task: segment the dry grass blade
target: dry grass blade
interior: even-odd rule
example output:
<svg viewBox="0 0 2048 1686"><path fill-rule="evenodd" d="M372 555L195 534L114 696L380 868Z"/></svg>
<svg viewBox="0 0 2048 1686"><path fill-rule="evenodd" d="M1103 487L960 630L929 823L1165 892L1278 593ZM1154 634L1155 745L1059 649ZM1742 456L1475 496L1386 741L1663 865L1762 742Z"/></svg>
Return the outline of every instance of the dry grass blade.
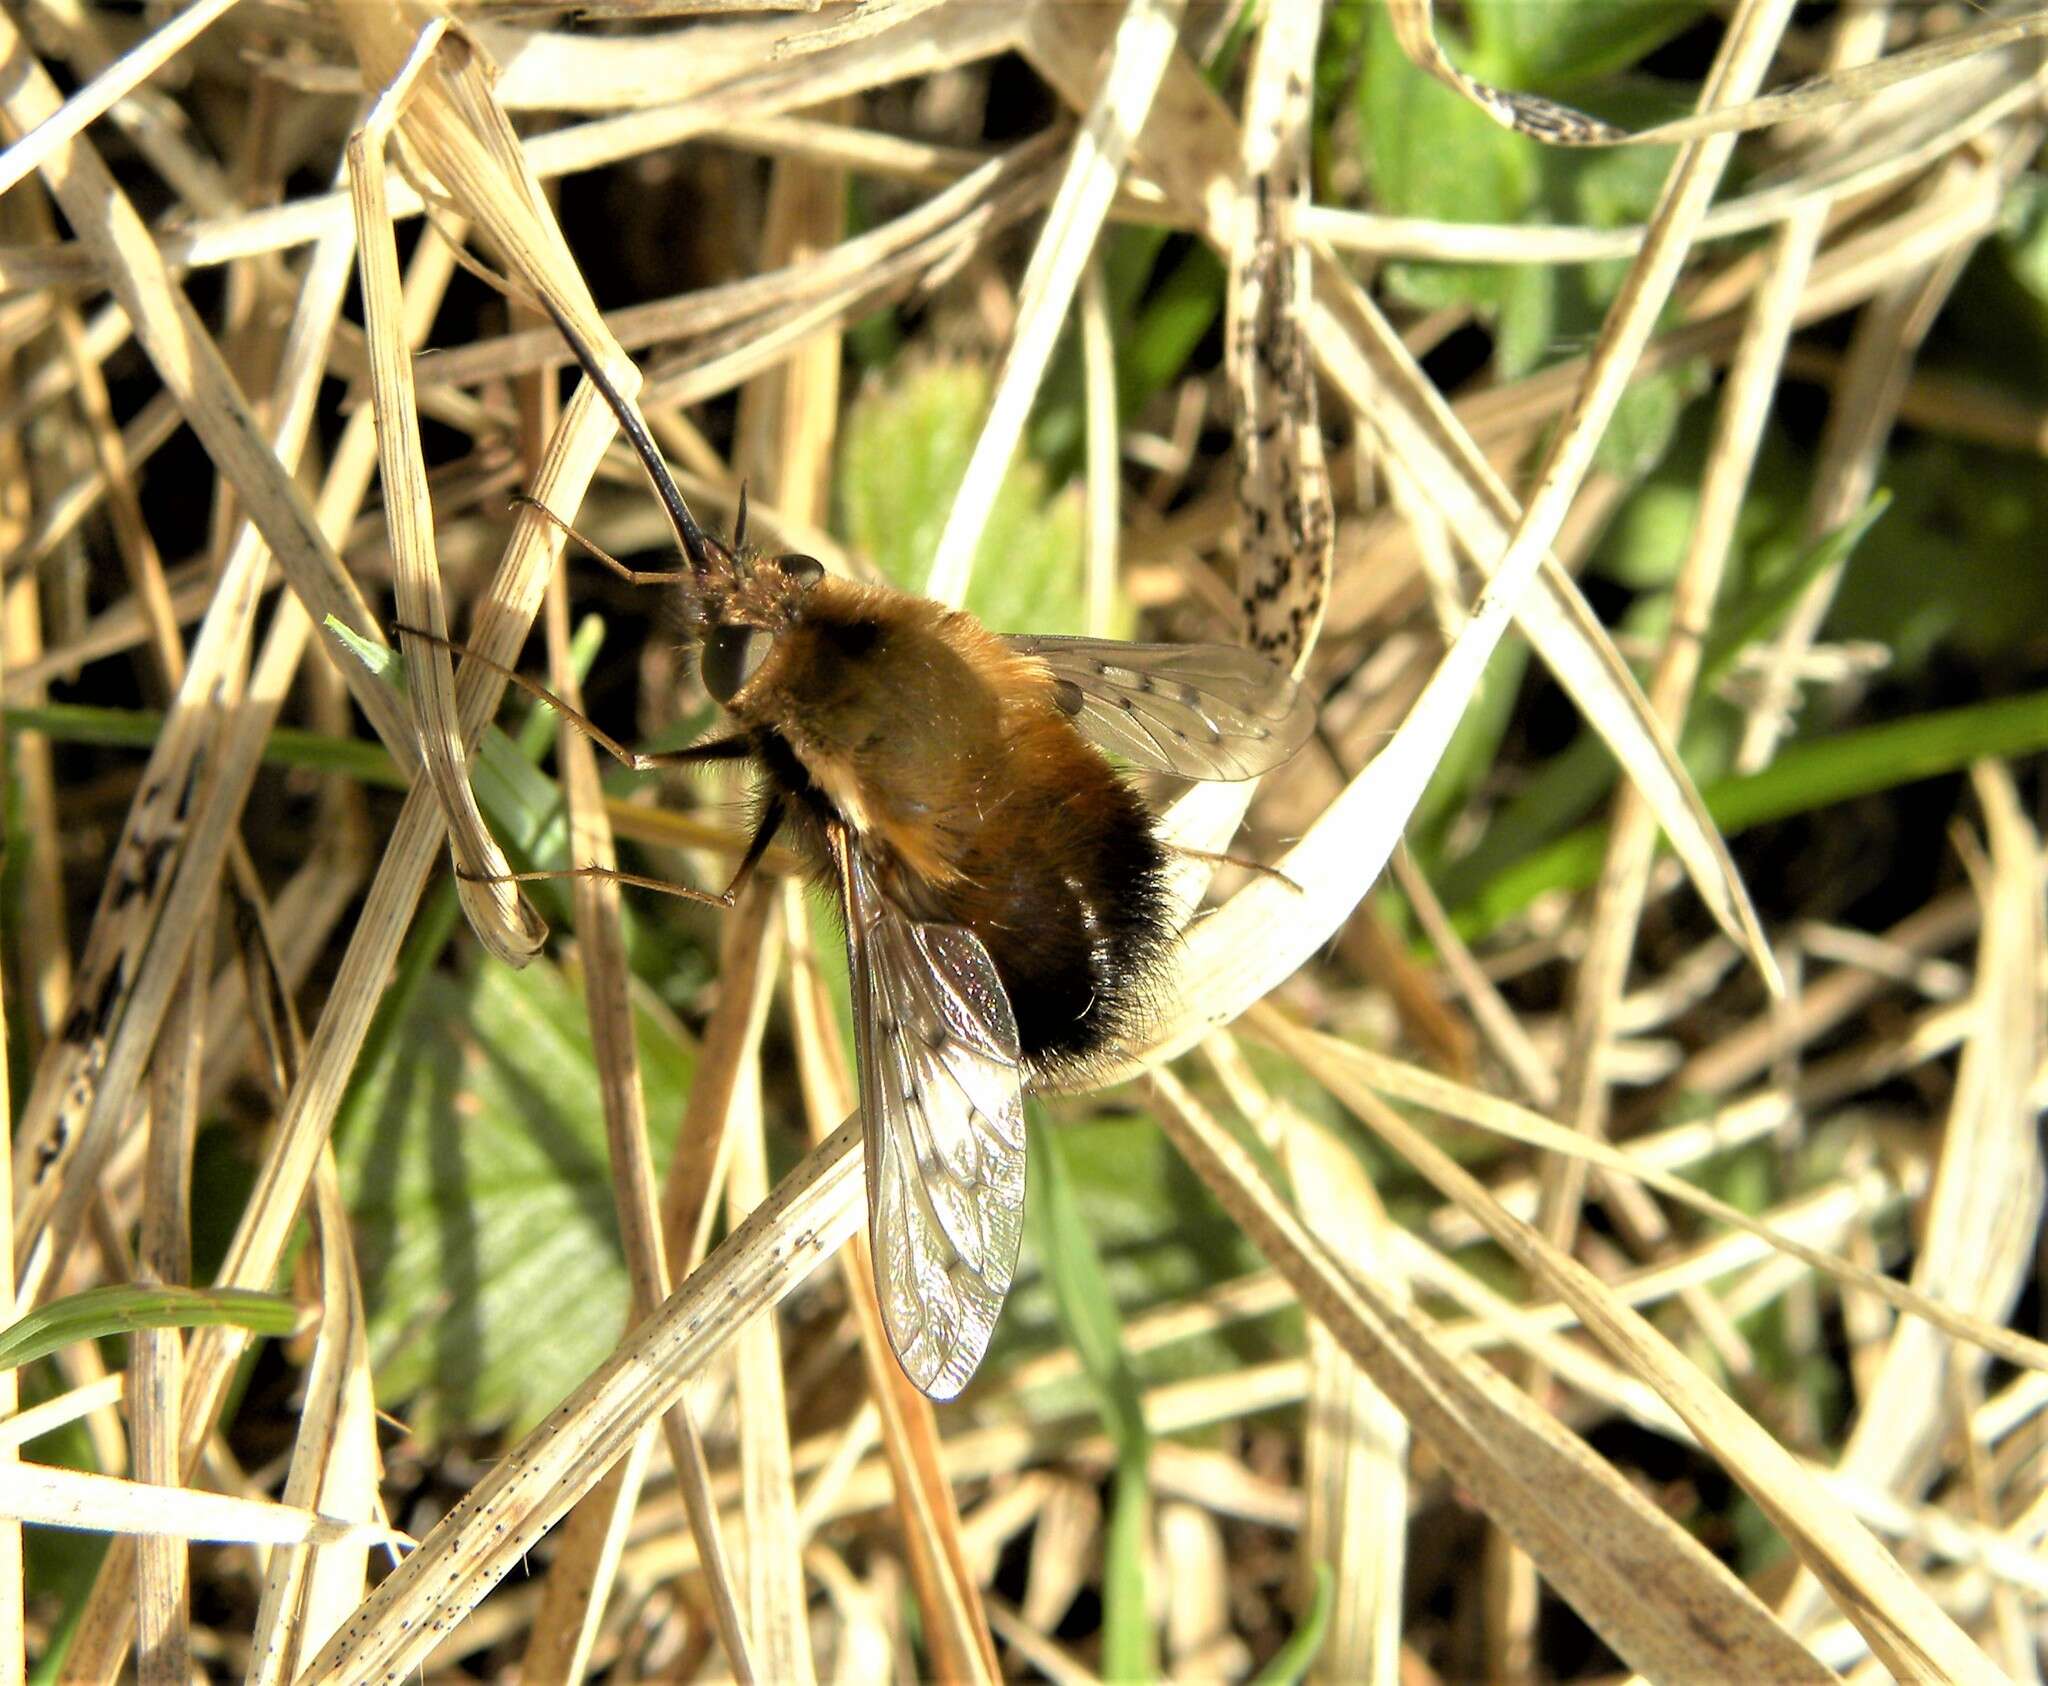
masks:
<svg viewBox="0 0 2048 1686"><path fill-rule="evenodd" d="M450 632L434 540L432 509L402 317L402 292L394 237L384 190L386 140L416 94L430 100L436 90L420 83L440 47L441 33L431 28L422 35L410 59L348 144L348 166L356 226L387 532L394 561L398 605L402 622L446 641ZM422 763L442 804L458 869L459 894L472 928L492 953L511 966L525 965L545 941L546 927L511 880L511 866L487 828L471 785L455 700L453 663L445 643L415 642L406 665L407 682L422 747Z"/></svg>
<svg viewBox="0 0 2048 1686"><path fill-rule="evenodd" d="M0 194L7 191L39 167L49 154L115 105L233 6L239 0L194 0L186 9L75 93L62 108L0 154Z"/></svg>
<svg viewBox="0 0 2048 1686"><path fill-rule="evenodd" d="M2040 981L2044 950L2043 903L2037 875L2040 841L2024 818L2008 773L1998 766L1979 766L1972 780L1987 823L1992 854L1979 871L1979 893L1985 903L1972 1034L1965 1045L1912 1287L1930 1300L1985 1319L2005 1319L2036 1271L2033 1245L2045 1194L2038 1120L2027 1094L2044 1054ZM1932 1480L1948 1444L1966 1385L1982 1377L1987 1353L1962 1347L1922 1321L1902 1320L1894 1329L1839 1468L1845 1477L1871 1488L1911 1497ZM1804 1624L1813 1620L1818 1586L1796 1587L1786 1602L1788 1618Z"/></svg>
<svg viewBox="0 0 2048 1686"><path fill-rule="evenodd" d="M404 1544L406 1536L377 1525L334 1518L293 1506L153 1485L39 1464L19 1463L0 1471L0 1514L14 1521L126 1535L157 1533L188 1540L282 1546Z"/></svg>
<svg viewBox="0 0 2048 1686"><path fill-rule="evenodd" d="M1344 1097L1395 1150L1476 1217L1539 1283L1572 1305L1587 1327L1624 1365L1650 1383L1776 1524L1869 1642L1877 1658L1905 1679L1994 1680L1999 1673L1938 1605L1784 1449L1681 1356L1657 1331L1575 1261L1550 1246L1537 1231L1501 1211L1484 1189L1375 1096L1353 1089Z"/></svg>
<svg viewBox="0 0 2048 1686"><path fill-rule="evenodd" d="M1819 114L1925 76L1968 58L1994 53L2007 46L2048 34L2048 13L2035 12L1984 21L1873 64L1840 70L1761 99L1738 94L1690 118L1631 132L1548 99L1495 87L1461 72L1438 44L1432 20L1433 0L1394 0L1389 9L1403 48L1415 63L1473 102L1506 127L1551 144L1575 146L1667 144L1734 135Z"/></svg>
<svg viewBox="0 0 2048 1686"><path fill-rule="evenodd" d="M1260 1006L1247 1014L1247 1022L1261 1037L1299 1058L1312 1060L1318 1075L1340 1100L1371 1093L1433 1110L1552 1154L1583 1157L1602 1169L1637 1179L1664 1196L1731 1227L1757 1236L1779 1251L1847 1286L1859 1289L1953 1337L2021 1367L2048 1372L2048 1345L1916 1292L1911 1287L1808 1246L1693 1185L1600 1140L1564 1128L1513 1103L1458 1084L1416 1067L1329 1036L1305 1032L1270 1007ZM1771 1110L1786 1103L1772 1099Z"/></svg>
<svg viewBox="0 0 2048 1686"><path fill-rule="evenodd" d="M286 1503L309 1506L327 1497L349 1507L351 1519L366 1520L377 1508L375 1434L368 1412L366 1347L355 1263L338 1179L330 1155L318 1169L314 1193L322 1315L284 1497ZM324 1643L338 1616L359 1601L366 1578L368 1552L357 1542L347 1550L280 1549L271 1553L254 1631L250 1686L266 1686L291 1679L303 1652ZM317 1575L324 1581L319 1602L309 1600L309 1585Z"/></svg>
<svg viewBox="0 0 2048 1686"><path fill-rule="evenodd" d="M167 1015L152 1074L144 1209L138 1248L138 1280L185 1284L190 1278L190 1166L198 1122L207 983L211 952L210 931L203 925L189 956L185 984ZM131 1346L129 1404L136 1479L153 1485L176 1486L183 1475L178 1446L183 1386L183 1337L177 1329L138 1331ZM138 1672L146 1686L183 1686L191 1672L188 1558L181 1541L150 1536L137 1547Z"/></svg>
<svg viewBox="0 0 2048 1686"><path fill-rule="evenodd" d="M745 1426L740 1447L746 1547L745 1562L749 1621L764 1679L803 1686L815 1681L788 1429L789 1415L779 1327L773 1306L748 1321L736 1341L737 1407ZM741 1071L728 1128L735 1131L735 1150L726 1188L729 1213L736 1222L766 1198L768 1187L760 1098L757 1046Z"/></svg>
<svg viewBox="0 0 2048 1686"><path fill-rule="evenodd" d="M602 1478L642 1426L670 1407L701 1368L733 1339L747 1320L788 1294L855 1231L863 1214L860 1126L853 1119L787 1177L605 1365L487 1475L384 1582L300 1678L304 1682L402 1673L417 1665L576 1499Z"/></svg>
<svg viewBox="0 0 2048 1686"><path fill-rule="evenodd" d="M1451 1357L1418 1315L1339 1265L1265 1182L1246 1154L1170 1074L1160 1071L1151 1078L1168 1136L1246 1233L1292 1284L1308 1309L1399 1408L1415 1434L1431 1444L1460 1481L1622 1658L1653 1677L1796 1680L1833 1678L1720 1565L1550 1417L1483 1363Z"/></svg>
<svg viewBox="0 0 2048 1686"><path fill-rule="evenodd" d="M1225 326L1240 504L1238 587L1249 643L1300 670L1317 637L1328 595L1335 526L1303 316L1310 294L1310 255L1299 228L1309 197L1310 89L1323 12L1319 1L1271 8L1256 46L1243 126L1245 187L1236 206Z"/></svg>
<svg viewBox="0 0 2048 1686"><path fill-rule="evenodd" d="M1324 1327L1311 1329L1304 1464L1307 1511L1299 1546L1303 1596L1311 1594L1319 1567L1330 1577L1328 1632L1313 1677L1330 1682L1398 1682L1401 1671L1402 1592L1407 1562L1409 1424ZM1407 1284L1391 1250L1391 1225L1364 1170L1348 1150L1291 1108L1267 1108L1263 1116L1283 1123L1282 1148L1304 1225L1353 1276L1382 1283L1390 1300L1405 1298Z"/></svg>
<svg viewBox="0 0 2048 1686"><path fill-rule="evenodd" d="M1016 327L981 432L932 560L923 590L937 600L958 606L964 596L975 553L1003 475L1007 472L1062 325L1128 157L1174 49L1176 24L1185 0L1128 0L1110 55L1072 146L1068 164L1019 292Z"/></svg>

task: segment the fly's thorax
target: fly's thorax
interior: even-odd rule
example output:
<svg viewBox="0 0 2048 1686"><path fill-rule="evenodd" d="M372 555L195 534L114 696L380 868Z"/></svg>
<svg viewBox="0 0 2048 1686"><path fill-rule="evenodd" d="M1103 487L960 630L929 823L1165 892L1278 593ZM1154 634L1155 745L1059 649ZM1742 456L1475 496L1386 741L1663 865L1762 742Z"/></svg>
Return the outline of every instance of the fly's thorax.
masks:
<svg viewBox="0 0 2048 1686"><path fill-rule="evenodd" d="M908 594L827 579L807 598L799 615L777 636L750 684L728 705L749 724L771 727L784 735L808 764L826 758L856 762L865 776L896 781L972 758L1003 731L1005 704L998 675L987 670L974 643L961 635L967 628L1000 651L1002 647L965 617Z"/></svg>

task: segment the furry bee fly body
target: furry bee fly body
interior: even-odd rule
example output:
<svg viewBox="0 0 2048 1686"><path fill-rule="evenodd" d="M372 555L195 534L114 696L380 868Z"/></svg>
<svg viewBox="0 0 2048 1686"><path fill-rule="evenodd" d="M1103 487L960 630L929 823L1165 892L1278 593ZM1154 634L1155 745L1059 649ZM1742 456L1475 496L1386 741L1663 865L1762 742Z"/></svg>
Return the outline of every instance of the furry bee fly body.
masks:
<svg viewBox="0 0 2048 1686"><path fill-rule="evenodd" d="M839 887L828 840L836 826L867 856L880 893L915 920L964 927L985 947L1015 1018L1019 1051L1035 1077L1080 1067L1132 1026L1148 979L1166 948L1162 847L1138 794L1077 731L1062 688L1044 659L1012 648L969 616L924 599L826 577L815 583L746 683L723 704L747 731L772 804L779 801L804 852Z"/></svg>
<svg viewBox="0 0 2048 1686"><path fill-rule="evenodd" d="M735 887L783 831L840 902L849 952L871 1236L883 1323L906 1375L936 1400L955 1396L977 1369L1007 1292L1021 1240L1025 1157L1024 1084L1079 1071L1138 1028L1172 942L1165 882L1167 850L1136 790L1103 751L1142 769L1204 779L1247 779L1282 763L1306 740L1314 712L1294 681L1266 658L1245 649L992 634L971 615L907 593L836 579L806 555L761 555L746 544L744 495L729 546L698 527L642 422L566 321L549 311L639 455L678 535L685 566L661 575L636 574L596 552L627 578L678 584L706 690L738 730L662 760L750 759L760 776L759 815Z"/></svg>

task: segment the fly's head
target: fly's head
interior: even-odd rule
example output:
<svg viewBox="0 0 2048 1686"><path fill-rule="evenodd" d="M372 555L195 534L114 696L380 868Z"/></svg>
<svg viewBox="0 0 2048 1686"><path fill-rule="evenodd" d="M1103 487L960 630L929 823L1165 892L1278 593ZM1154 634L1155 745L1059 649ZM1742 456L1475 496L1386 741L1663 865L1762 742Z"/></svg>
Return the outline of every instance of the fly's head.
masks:
<svg viewBox="0 0 2048 1686"><path fill-rule="evenodd" d="M684 615L700 642L702 679L708 694L721 706L730 707L766 661L780 635L802 618L810 592L825 574L817 559L801 554L759 555L741 543L731 548L705 534L703 566L697 570L699 584L688 596Z"/></svg>

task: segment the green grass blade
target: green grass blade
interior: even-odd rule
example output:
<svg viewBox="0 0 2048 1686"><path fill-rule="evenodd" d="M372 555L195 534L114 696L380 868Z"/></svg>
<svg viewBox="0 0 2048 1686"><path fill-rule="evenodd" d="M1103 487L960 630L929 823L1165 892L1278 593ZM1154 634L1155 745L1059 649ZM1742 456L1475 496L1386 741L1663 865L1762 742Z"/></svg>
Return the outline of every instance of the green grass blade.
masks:
<svg viewBox="0 0 2048 1686"><path fill-rule="evenodd" d="M1722 780L1701 792L1710 815L1724 833L1733 834L1754 826L1959 770L1976 761L2020 757L2048 750L2048 691L1936 713L1787 746L1772 765L1756 774ZM1594 881L1605 849L1605 826L1578 828L1506 870L1454 915L1458 930L1470 941L1486 934L1552 889L1582 890Z"/></svg>
<svg viewBox="0 0 2048 1686"><path fill-rule="evenodd" d="M1121 1340L1120 1319L1099 1254L1081 1214L1059 1130L1040 1127L1033 1129L1033 1185L1026 1209L1035 1245L1052 1286L1058 1319L1095 1391L1105 1427L1116 1449L1111 1508L1104 1550L1102 1669L1105 1679L1118 1682L1153 1679L1156 1665L1145 1583L1150 1518L1149 1459L1151 1444L1138 1383Z"/></svg>
<svg viewBox="0 0 2048 1686"><path fill-rule="evenodd" d="M84 1291L47 1303L0 1332L0 1369L13 1369L74 1343L146 1329L225 1325L243 1328L259 1336L280 1336L293 1332L301 1322L300 1308L291 1300L272 1294L243 1290L119 1284Z"/></svg>
<svg viewBox="0 0 2048 1686"><path fill-rule="evenodd" d="M1327 1563L1319 1562L1314 1567L1314 1586L1310 1607L1288 1640L1253 1679L1253 1686L1291 1686L1303 1679L1319 1654L1325 1640L1334 1592L1333 1572Z"/></svg>

